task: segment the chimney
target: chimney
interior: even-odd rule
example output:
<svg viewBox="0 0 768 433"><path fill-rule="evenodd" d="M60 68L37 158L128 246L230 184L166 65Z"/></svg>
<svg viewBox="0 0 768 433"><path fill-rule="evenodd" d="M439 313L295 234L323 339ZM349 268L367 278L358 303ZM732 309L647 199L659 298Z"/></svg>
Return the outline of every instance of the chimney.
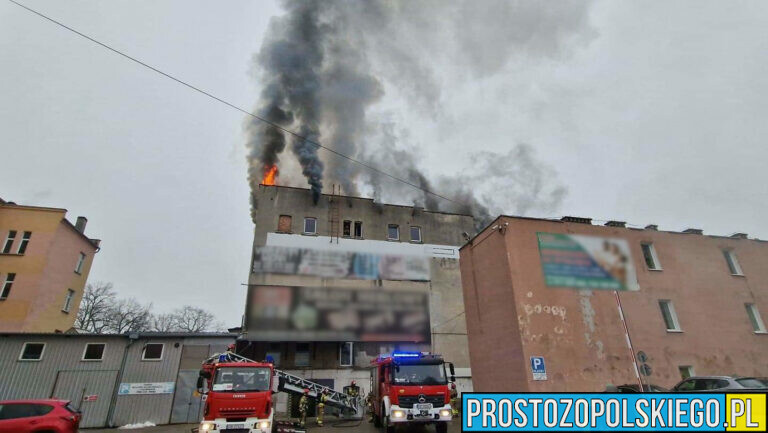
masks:
<svg viewBox="0 0 768 433"><path fill-rule="evenodd" d="M76 230L82 233L84 233L87 222L87 218L83 216L78 216L76 222L75 226Z"/></svg>
<svg viewBox="0 0 768 433"><path fill-rule="evenodd" d="M703 235L703 231L702 229L688 228L682 231L684 232L681 233L691 234Z"/></svg>
<svg viewBox="0 0 768 433"><path fill-rule="evenodd" d="M735 233L730 236L730 237L736 239L748 239L748 234L744 233Z"/></svg>
<svg viewBox="0 0 768 433"><path fill-rule="evenodd" d="M651 230L658 231L658 225L652 224L645 226L646 231L647 230Z"/></svg>
<svg viewBox="0 0 768 433"><path fill-rule="evenodd" d="M614 227L626 227L626 222L622 221L616 221L612 220L605 223L605 226Z"/></svg>
<svg viewBox="0 0 768 433"><path fill-rule="evenodd" d="M591 225L592 221L592 219L591 218L579 217L569 216L565 216L561 218L562 223L563 222L567 222L585 224Z"/></svg>

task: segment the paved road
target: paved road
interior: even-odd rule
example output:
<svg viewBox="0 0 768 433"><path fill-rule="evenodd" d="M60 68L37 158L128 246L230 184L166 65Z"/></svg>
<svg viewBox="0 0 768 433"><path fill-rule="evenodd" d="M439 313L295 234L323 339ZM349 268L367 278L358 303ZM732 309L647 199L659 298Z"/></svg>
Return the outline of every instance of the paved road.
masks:
<svg viewBox="0 0 768 433"><path fill-rule="evenodd" d="M81 433L119 433L124 432L147 433L190 433L193 428L197 427L197 424L186 424L184 425L175 425L154 427L132 430L102 429L89 429L81 430ZM314 433L377 433L382 430L376 428L371 424L364 421L358 425L355 423L346 423L348 427L332 426L332 421L328 420L326 426L321 428L312 426L308 429L309 432ZM423 427L405 428L398 429L398 433L435 433L434 427L421 426ZM461 430L459 420L454 420L449 427L449 433L459 433Z"/></svg>

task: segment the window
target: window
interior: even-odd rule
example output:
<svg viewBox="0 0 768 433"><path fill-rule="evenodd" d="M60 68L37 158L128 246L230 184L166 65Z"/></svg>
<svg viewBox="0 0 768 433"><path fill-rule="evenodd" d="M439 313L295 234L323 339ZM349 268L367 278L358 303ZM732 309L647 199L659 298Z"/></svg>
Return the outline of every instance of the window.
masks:
<svg viewBox="0 0 768 433"><path fill-rule="evenodd" d="M737 275L741 276L743 274L734 252L730 250L722 250L730 271L732 275Z"/></svg>
<svg viewBox="0 0 768 433"><path fill-rule="evenodd" d="M679 371L682 379L686 379L690 377L694 376L694 371L692 366L679 366ZM683 385L685 384L681 384L681 386Z"/></svg>
<svg viewBox="0 0 768 433"><path fill-rule="evenodd" d="M660 300L659 303L660 307L666 326L667 331L681 331L679 323L672 301L666 300Z"/></svg>
<svg viewBox="0 0 768 433"><path fill-rule="evenodd" d="M75 293L75 291L71 289L68 289L62 309L63 312L69 313L71 308Z"/></svg>
<svg viewBox="0 0 768 433"><path fill-rule="evenodd" d="M12 230L10 230L6 239L2 253L7 254L11 252L12 246L16 236L17 232L18 231Z"/></svg>
<svg viewBox="0 0 768 433"><path fill-rule="evenodd" d="M83 361L100 361L103 359L106 343L88 343L85 347L82 358Z"/></svg>
<svg viewBox="0 0 768 433"><path fill-rule="evenodd" d="M24 343L19 359L19 360L24 361L37 361L41 360L43 355L45 344L43 343L34 343L30 342L28 343Z"/></svg>
<svg viewBox="0 0 768 433"><path fill-rule="evenodd" d="M421 228L419 227L413 227L413 225L410 229L411 242L420 242L422 241L421 234Z"/></svg>
<svg viewBox="0 0 768 433"><path fill-rule="evenodd" d="M54 409L52 405L24 403L12 403L8 404L0 405L0 420L7 420L40 416L45 415L51 412Z"/></svg>
<svg viewBox="0 0 768 433"><path fill-rule="evenodd" d="M353 223L349 220L344 220L343 223L342 232L342 236L345 237L350 237L351 235L351 223Z"/></svg>
<svg viewBox="0 0 768 433"><path fill-rule="evenodd" d="M354 224L354 237L357 238L362 238L363 236L362 223L361 221L355 221Z"/></svg>
<svg viewBox="0 0 768 433"><path fill-rule="evenodd" d="M310 364L310 348L308 343L297 343L296 346L294 365L297 367L308 367Z"/></svg>
<svg viewBox="0 0 768 433"><path fill-rule="evenodd" d="M340 357L339 355L340 362L340 366L345 367L351 367L353 364L353 342L345 342L341 343L340 350Z"/></svg>
<svg viewBox="0 0 768 433"><path fill-rule="evenodd" d="M284 233L290 233L291 231L292 221L292 217L289 215L281 215L279 216L277 232Z"/></svg>
<svg viewBox="0 0 768 433"><path fill-rule="evenodd" d="M157 361L162 360L163 350L165 345L161 343L149 343L144 346L144 349L142 355L142 360L150 360Z"/></svg>
<svg viewBox="0 0 768 433"><path fill-rule="evenodd" d="M5 299L9 296L16 274L14 273L8 273L6 277L6 279L3 285L2 290L0 293L0 300L4 300Z"/></svg>
<svg viewBox="0 0 768 433"><path fill-rule="evenodd" d="M388 224L387 239L390 240L399 240L399 227L398 225L390 224L389 226Z"/></svg>
<svg viewBox="0 0 768 433"><path fill-rule="evenodd" d="M274 366L280 366L281 356L281 348L279 343L270 343L269 348L266 353L266 359L272 359Z"/></svg>
<svg viewBox="0 0 768 433"><path fill-rule="evenodd" d="M27 246L31 237L32 232L24 231L23 236L18 248L17 253L18 254L24 254L27 248Z"/></svg>
<svg viewBox="0 0 768 433"><path fill-rule="evenodd" d="M79 258L75 268L75 273L81 274L84 263L86 258L85 254L81 252L79 255Z"/></svg>
<svg viewBox="0 0 768 433"><path fill-rule="evenodd" d="M662 269L653 244L649 243L642 243L641 246L646 265L649 270L660 270Z"/></svg>
<svg viewBox="0 0 768 433"><path fill-rule="evenodd" d="M745 304L746 310L753 328L754 332L759 333L767 333L764 323L761 318L760 314L755 305L751 303Z"/></svg>
<svg viewBox="0 0 768 433"><path fill-rule="evenodd" d="M313 234L313 235L317 233L317 225L316 218L305 218L304 221L304 229L303 233L306 234Z"/></svg>

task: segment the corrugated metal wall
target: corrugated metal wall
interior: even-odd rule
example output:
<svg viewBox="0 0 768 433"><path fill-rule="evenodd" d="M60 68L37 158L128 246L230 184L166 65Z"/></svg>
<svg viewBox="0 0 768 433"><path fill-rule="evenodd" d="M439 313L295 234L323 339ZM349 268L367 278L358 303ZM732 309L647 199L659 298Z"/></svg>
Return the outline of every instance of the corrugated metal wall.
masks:
<svg viewBox="0 0 768 433"><path fill-rule="evenodd" d="M124 353L127 358L120 383L178 382L180 361L184 345L205 346L208 350L192 351L200 355L223 351L229 343L234 342L234 337L151 337L138 339L129 344L129 339L122 335L103 335L95 336L73 335L5 335L0 338L0 400L23 399L41 399L55 397L71 399L76 406L81 406L85 416L82 425L86 427L101 427L108 423L107 413L115 388ZM119 426L127 424L148 421L158 424L166 424L170 422L174 393L165 394L143 395L117 395L113 417L113 425ZM42 361L18 361L24 342L45 343ZM86 343L106 343L103 361L81 361ZM161 361L142 360L143 349L147 342L165 344ZM198 368L202 359L196 361L191 357L184 363L187 368ZM95 401L82 402L82 394L99 396Z"/></svg>

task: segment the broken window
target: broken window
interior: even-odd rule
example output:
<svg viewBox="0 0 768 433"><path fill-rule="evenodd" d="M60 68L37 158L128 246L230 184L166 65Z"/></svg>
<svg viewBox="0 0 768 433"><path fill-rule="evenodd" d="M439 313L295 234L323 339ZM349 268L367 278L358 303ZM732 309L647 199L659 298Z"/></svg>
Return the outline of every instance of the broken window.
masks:
<svg viewBox="0 0 768 433"><path fill-rule="evenodd" d="M388 224L387 239L390 240L399 240L399 226L394 224L390 224L389 226Z"/></svg>
<svg viewBox="0 0 768 433"><path fill-rule="evenodd" d="M354 226L354 237L357 238L362 238L363 236L362 226L362 222L360 221L355 221Z"/></svg>
<svg viewBox="0 0 768 433"><path fill-rule="evenodd" d="M342 232L342 236L345 237L350 237L351 235L351 225L353 223L349 220L344 220L343 223Z"/></svg>

